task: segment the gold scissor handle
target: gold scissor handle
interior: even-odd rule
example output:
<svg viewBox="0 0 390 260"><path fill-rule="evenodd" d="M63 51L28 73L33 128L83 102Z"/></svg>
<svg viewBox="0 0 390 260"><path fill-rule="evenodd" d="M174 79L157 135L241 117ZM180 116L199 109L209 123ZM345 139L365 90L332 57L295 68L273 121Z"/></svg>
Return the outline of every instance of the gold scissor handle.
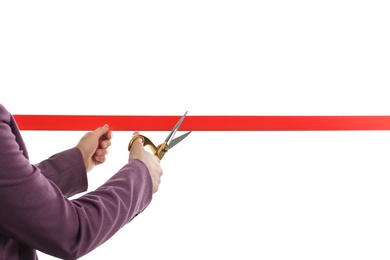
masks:
<svg viewBox="0 0 390 260"><path fill-rule="evenodd" d="M166 142L165 142L158 146L155 146L152 141L148 138L144 136L139 134L135 134L131 139L128 146L128 148L129 152L133 143L137 138L141 138L143 143L143 146L149 146L153 152L153 154L159 158L161 160L162 158L168 150L168 147Z"/></svg>

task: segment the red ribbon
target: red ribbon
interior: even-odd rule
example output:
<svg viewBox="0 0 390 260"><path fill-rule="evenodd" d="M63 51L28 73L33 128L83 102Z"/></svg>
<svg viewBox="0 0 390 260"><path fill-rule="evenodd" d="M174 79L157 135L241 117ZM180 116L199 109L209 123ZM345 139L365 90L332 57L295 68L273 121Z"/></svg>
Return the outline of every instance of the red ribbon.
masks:
<svg viewBox="0 0 390 260"><path fill-rule="evenodd" d="M390 116L229 116L186 116L179 130L184 131L332 131L355 130L390 130ZM171 131L181 116L147 116L85 115L14 115L18 125L21 130L88 130L92 130L107 123L112 130L121 131Z"/></svg>

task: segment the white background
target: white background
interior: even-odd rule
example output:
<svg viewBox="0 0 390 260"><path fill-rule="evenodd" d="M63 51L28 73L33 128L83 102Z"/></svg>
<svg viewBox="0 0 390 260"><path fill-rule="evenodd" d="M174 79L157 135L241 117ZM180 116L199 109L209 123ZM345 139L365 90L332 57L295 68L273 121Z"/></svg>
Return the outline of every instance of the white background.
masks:
<svg viewBox="0 0 390 260"><path fill-rule="evenodd" d="M13 114L171 115L181 115L188 110L188 115L389 115L390 23L390 7L387 1L202 1L40 1L1 1L0 7L0 102ZM147 209L111 239L81 259L250 259L389 259L390 229L390 165L390 133L386 131L302 132L194 132L165 156L162 162L164 173L160 189ZM85 132L71 131L22 131L32 162L36 163L57 152L74 146ZM89 190L96 189L127 161L127 144L133 132L117 131L107 161L89 174ZM143 132L157 143L166 138L167 132ZM55 259L40 252L40 259Z"/></svg>

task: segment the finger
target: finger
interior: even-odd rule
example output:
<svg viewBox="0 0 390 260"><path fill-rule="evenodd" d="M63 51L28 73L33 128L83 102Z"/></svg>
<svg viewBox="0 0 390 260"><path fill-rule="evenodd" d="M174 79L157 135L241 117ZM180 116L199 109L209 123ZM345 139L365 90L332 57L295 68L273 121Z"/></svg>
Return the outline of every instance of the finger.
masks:
<svg viewBox="0 0 390 260"><path fill-rule="evenodd" d="M93 131L93 134L99 137L99 138L105 135L109 132L109 127L106 123L104 126L98 128Z"/></svg>
<svg viewBox="0 0 390 260"><path fill-rule="evenodd" d="M112 131L108 131L105 135L105 140L111 140L113 136L113 135Z"/></svg>
<svg viewBox="0 0 390 260"><path fill-rule="evenodd" d="M108 150L106 149L97 149L95 153L96 156L103 156L108 154Z"/></svg>
<svg viewBox="0 0 390 260"><path fill-rule="evenodd" d="M130 150L131 153L133 153L137 151L140 151L140 149L144 149L143 143L143 139L141 136L139 137L134 140L133 140Z"/></svg>
<svg viewBox="0 0 390 260"><path fill-rule="evenodd" d="M106 149L111 146L111 141L109 140L105 140L100 142L100 147Z"/></svg>
<svg viewBox="0 0 390 260"><path fill-rule="evenodd" d="M110 140L111 140L112 136L112 132L110 131L106 132L108 133L102 135L102 136L99 137L99 141Z"/></svg>
<svg viewBox="0 0 390 260"><path fill-rule="evenodd" d="M104 156L99 156L95 155L93 158L95 162L102 163L104 163L106 159L106 157Z"/></svg>
<svg viewBox="0 0 390 260"><path fill-rule="evenodd" d="M143 148L143 141L144 141L142 137L140 135L139 137L133 140L132 145L130 151L133 150L134 145L136 148L134 149L139 149L141 145ZM134 136L134 135L138 135L140 134L139 131L134 131L133 134L133 138Z"/></svg>

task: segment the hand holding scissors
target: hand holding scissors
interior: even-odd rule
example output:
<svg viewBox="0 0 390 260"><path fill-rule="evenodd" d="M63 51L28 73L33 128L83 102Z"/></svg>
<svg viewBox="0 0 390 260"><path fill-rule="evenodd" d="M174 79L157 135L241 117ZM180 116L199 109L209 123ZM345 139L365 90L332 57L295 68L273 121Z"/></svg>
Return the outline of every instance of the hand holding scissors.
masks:
<svg viewBox="0 0 390 260"><path fill-rule="evenodd" d="M188 111L181 117L181 118L177 123L164 142L157 146L153 144L153 142L148 138L144 136L139 134L135 134L131 139L128 146L128 150L130 151L132 145L134 140L138 138L141 138L144 146L149 146L153 152L153 154L159 158L161 160L165 154L170 149L180 142L181 141L191 133L191 131L184 134L174 139L173 138L177 131L181 125Z"/></svg>

